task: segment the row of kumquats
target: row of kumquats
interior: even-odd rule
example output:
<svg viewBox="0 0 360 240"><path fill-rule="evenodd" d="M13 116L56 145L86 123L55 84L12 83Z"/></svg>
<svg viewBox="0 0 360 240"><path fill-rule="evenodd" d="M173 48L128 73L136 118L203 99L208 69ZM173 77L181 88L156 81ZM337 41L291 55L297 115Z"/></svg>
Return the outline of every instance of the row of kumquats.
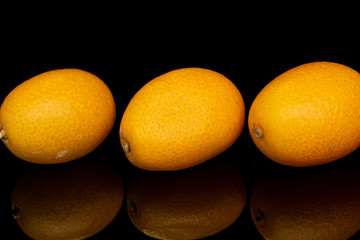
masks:
<svg viewBox="0 0 360 240"><path fill-rule="evenodd" d="M217 233L232 224L243 211L247 197L245 182L240 173L229 167L210 166L209 170L191 168L212 158L228 149L238 138L243 130L245 119L245 107L241 93L231 81L220 73L201 68L183 68L168 72L150 81L137 92L128 105L122 117L119 133L121 145L129 161L136 167L152 171L169 171L159 177L144 177L133 182L128 190L126 203L129 216L134 225L145 234L160 239L198 239ZM287 166L313 166L329 163L350 154L360 146L360 73L342 64L327 62L314 62L295 67L280 75L263 88L253 102L249 112L248 125L252 139L261 152L274 161ZM19 158L32 163L51 164L68 162L85 156L102 143L111 131L115 122L116 113L115 102L111 91L103 81L91 73L77 69L59 69L40 74L24 82L11 91L2 103L0 111L0 137L8 149ZM33 239L83 239L100 231L113 219L121 207L125 195L121 179L104 165L88 163L83 171L77 165L60 168L50 168L46 171L29 172L20 179L12 194L12 212L21 229ZM286 185L286 180L280 181L276 179L261 182L253 192L250 204L252 218L261 235L275 240L272 222L289 222L285 216L289 209L296 209L298 216L310 216L304 206L295 204L293 196L304 191L301 187L293 188L299 181ZM312 209L319 210L331 196L317 198L316 193L325 189L319 180L313 180L319 183L311 192L310 200L316 199ZM314 236L318 229L304 233L303 229L310 229L309 218L304 222L297 221L302 217L296 219L296 236ZM357 225L346 226L336 224L338 232L331 235L352 236L358 229ZM50 227L51 214L65 220L62 229L55 234ZM73 197L80 191L93 197L89 207L82 209L84 197L78 199ZM101 220L94 225L92 221L79 220L83 210ZM357 220L359 213L350 203L346 214ZM52 207L38 209L32 207L50 198ZM104 215L93 215L99 204L107 207ZM63 209L71 209L71 206L77 206L71 216L64 215ZM183 209L169 203L174 201L193 207ZM348 194L341 194L359 202L360 195ZM194 170L173 175L168 175L173 171L183 169ZM91 182L82 184L83 174L90 175ZM40 224L44 216L49 216L44 227ZM164 222L171 225L171 230L162 228ZM313 179L301 180L311 186ZM334 206L343 199L334 197ZM338 189L342 189L341 181L337 181ZM287 231L285 237L275 239L290 239ZM101 183L112 183L104 188ZM295 192L285 196L282 192ZM204 226L198 224L206 219ZM159 210L159 203L165 207ZM328 220L334 218L325 214ZM350 179L347 183L356 183ZM307 202L306 194L302 195ZM61 198L53 197L61 194Z"/></svg>
<svg viewBox="0 0 360 240"><path fill-rule="evenodd" d="M243 98L237 87L227 78L219 73L204 68L184 68L171 71L154 79L141 88L131 100L122 117L120 128L120 138L122 147L127 157L132 164L140 168L157 171L179 170L197 165L223 152L233 144L242 132L245 119L245 110ZM328 163L346 156L360 146L360 74L354 70L341 64L329 62L314 62L295 67L280 75L263 88L253 102L249 112L248 125L252 139L261 152L274 161L288 166L312 166ZM42 73L24 82L11 91L2 103L0 111L0 137L8 149L19 158L33 163L48 164L68 162L86 155L102 143L113 127L116 113L114 100L110 90L103 81L91 73L77 69L61 69Z"/></svg>

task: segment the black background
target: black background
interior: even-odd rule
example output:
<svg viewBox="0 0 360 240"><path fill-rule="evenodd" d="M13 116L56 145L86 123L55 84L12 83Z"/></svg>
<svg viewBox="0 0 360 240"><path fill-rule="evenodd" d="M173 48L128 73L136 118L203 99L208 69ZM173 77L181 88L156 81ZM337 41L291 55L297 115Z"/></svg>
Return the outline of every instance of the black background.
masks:
<svg viewBox="0 0 360 240"><path fill-rule="evenodd" d="M260 9L255 6L224 6L196 7L183 3L176 6L162 6L167 10L152 12L145 6L92 6L89 10L78 6L66 5L56 6L57 12L53 13L54 7L46 6L48 11L22 12L3 19L4 30L0 56L1 81L0 96L1 101L17 85L33 76L46 71L61 68L78 68L89 71L102 79L111 89L115 99L117 108L117 117L113 130L103 144L87 157L103 159L112 163L120 173L126 188L136 174L142 171L132 166L127 160L120 147L118 134L121 117L132 96L146 83L156 77L171 70L184 67L203 67L219 72L233 81L243 95L247 114L252 102L260 90L269 82L284 71L304 63L315 61L332 61L344 64L360 72L360 42L355 29L350 26L352 20L341 22L333 15L344 13L339 9L333 9L325 16L317 17L318 9L297 12L290 8L283 12L272 12L265 6ZM260 153L252 142L245 122L243 132L236 143L225 152L210 161L230 161L239 166L246 180L249 195L259 179L266 173L288 168L272 162ZM11 216L9 199L13 186L24 170L31 165L13 156L4 146L0 146L2 188L4 192L1 203L2 216L6 231L12 239L28 239L20 230ZM124 205L114 221L103 231L90 239L150 239L134 228L127 216ZM207 239L262 239L256 230L251 220L247 203L243 213L235 223L224 231ZM360 156L359 149L340 161L357 161ZM22 22L14 22L15 18L23 13L26 17ZM360 238L358 233L353 239Z"/></svg>

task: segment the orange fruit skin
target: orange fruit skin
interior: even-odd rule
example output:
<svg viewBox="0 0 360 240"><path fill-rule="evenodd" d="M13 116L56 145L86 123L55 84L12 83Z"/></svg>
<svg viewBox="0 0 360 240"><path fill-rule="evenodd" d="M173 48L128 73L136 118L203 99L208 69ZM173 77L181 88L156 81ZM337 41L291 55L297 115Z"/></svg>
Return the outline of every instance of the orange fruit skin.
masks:
<svg viewBox="0 0 360 240"><path fill-rule="evenodd" d="M181 171L173 172L148 172L135 178L130 185L127 192L126 201L129 218L136 228L144 234L157 239L182 240L199 239L213 235L222 231L234 223L238 218L242 212L245 206L247 198L247 192L244 178L241 173L233 165L219 164L209 165L203 165Z"/></svg>
<svg viewBox="0 0 360 240"><path fill-rule="evenodd" d="M113 167L101 161L76 161L70 163L59 165L34 165L23 174L15 185L11 195L11 204L13 215L22 231L27 235L33 239L40 240L76 240L85 239L98 233L110 224L118 213L123 203L124 195L124 189L121 177Z"/></svg>
<svg viewBox="0 0 360 240"><path fill-rule="evenodd" d="M360 74L354 70L344 65L330 62L313 62L293 68L277 77L261 90L253 102L249 112L248 125L252 139L261 152L274 161L289 166L311 166L325 164L341 158L356 150L360 145Z"/></svg>
<svg viewBox="0 0 360 240"><path fill-rule="evenodd" d="M294 173L288 172L281 174L278 173L266 176L262 179L254 189L250 199L250 208L252 219L258 231L265 239L280 240L318 240L322 239L331 240L346 240L358 232L360 228L360 172L356 165L337 166L332 168L311 169L307 172Z"/></svg>
<svg viewBox="0 0 360 240"><path fill-rule="evenodd" d="M226 77L211 70L200 68L184 68L168 72L152 80L139 90L131 100L123 115L120 126L120 140L127 157L132 164L143 169L158 171L180 170L194 166L214 157L224 151L234 143L242 132L245 118L245 110L243 98L236 86Z"/></svg>
<svg viewBox="0 0 360 240"><path fill-rule="evenodd" d="M0 111L0 125L5 131L7 138L3 140L8 149L19 158L30 162L43 164L62 163L82 157L95 149L107 136L113 127L116 113L115 104L111 91L103 81L91 73L77 69L58 69L39 74L24 82L11 91L2 103Z"/></svg>

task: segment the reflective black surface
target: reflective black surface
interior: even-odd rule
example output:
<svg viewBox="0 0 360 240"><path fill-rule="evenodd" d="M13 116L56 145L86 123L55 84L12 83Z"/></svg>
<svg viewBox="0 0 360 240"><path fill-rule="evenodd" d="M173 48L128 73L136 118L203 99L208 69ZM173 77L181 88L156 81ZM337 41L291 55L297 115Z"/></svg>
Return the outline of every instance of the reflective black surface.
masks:
<svg viewBox="0 0 360 240"><path fill-rule="evenodd" d="M117 106L117 118L114 128L102 145L89 155L76 161L83 162L97 160L108 162L119 175L124 185L125 195L132 181L146 172L131 165L127 160L120 146L118 132L122 114L131 98L145 83L166 72L180 67L203 67L219 72L233 81L243 95L247 114L253 100L259 91L276 76L291 68L307 62L327 60L342 63L360 72L359 48L334 41L327 45L323 42L331 37L330 32L321 39L296 39L300 36L294 32L277 36L273 35L267 36L266 30L271 28L270 24L256 29L245 29L240 22L237 31L209 26L201 33L188 32L185 28L178 31L172 30L170 34L151 34L145 31L152 26L120 32L122 28L118 26L117 35L111 30L89 28L81 33L74 31L66 33L55 42L58 32L53 31L48 35L41 35L42 42L14 44L13 39L9 37L2 57L0 98L3 99L16 86L30 77L48 70L69 67L83 69L95 74L103 80L112 90ZM261 154L252 142L246 123L243 132L235 144L222 154L201 165L202 168L212 164L229 163L241 172L246 185L247 200L243 211L236 221L224 230L206 239L263 239L258 232L250 215L250 200L253 190L264 177L269 175L306 174L310 171L315 175L327 169L335 170L351 164L355 169L359 167L360 154L359 149L348 156L333 163L311 168L293 168L276 164ZM1 206L5 232L12 239L29 239L20 229L14 219L10 203L10 196L18 180L33 165L14 157L2 143L0 147L2 196ZM104 230L89 239L151 239L136 229L129 218L125 198L122 207L114 219ZM101 37L101 41L94 41L93 36ZM357 234L350 239L359 239L360 235ZM219 37L215 40L210 32Z"/></svg>

